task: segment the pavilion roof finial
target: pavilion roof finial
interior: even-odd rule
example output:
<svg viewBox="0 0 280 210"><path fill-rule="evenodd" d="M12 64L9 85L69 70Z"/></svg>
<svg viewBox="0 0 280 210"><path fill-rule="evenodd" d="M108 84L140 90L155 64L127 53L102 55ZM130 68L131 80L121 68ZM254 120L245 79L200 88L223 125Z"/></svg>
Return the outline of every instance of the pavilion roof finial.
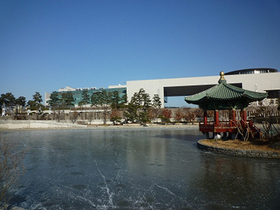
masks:
<svg viewBox="0 0 280 210"><path fill-rule="evenodd" d="M226 79L224 77L224 72L222 70L220 73L220 79L222 80Z"/></svg>
<svg viewBox="0 0 280 210"><path fill-rule="evenodd" d="M220 73L219 85L221 82L226 82L226 81L224 77L224 72L222 70Z"/></svg>

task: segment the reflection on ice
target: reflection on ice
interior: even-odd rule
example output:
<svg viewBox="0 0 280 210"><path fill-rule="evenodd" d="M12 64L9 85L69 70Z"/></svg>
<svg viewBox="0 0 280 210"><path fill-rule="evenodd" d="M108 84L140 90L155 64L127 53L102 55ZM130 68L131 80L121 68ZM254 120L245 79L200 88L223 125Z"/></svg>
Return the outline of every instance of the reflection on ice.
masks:
<svg viewBox="0 0 280 210"><path fill-rule="evenodd" d="M20 139L30 148L25 160L27 171L22 180L21 186L15 189L16 194L12 202L20 207L28 209L176 209L245 209L249 208L276 209L280 206L278 200L280 196L280 167L277 160L238 158L218 155L201 151L196 148L196 141L203 137L194 129L152 129L147 128L140 130L80 130L22 131L10 133L8 138Z"/></svg>

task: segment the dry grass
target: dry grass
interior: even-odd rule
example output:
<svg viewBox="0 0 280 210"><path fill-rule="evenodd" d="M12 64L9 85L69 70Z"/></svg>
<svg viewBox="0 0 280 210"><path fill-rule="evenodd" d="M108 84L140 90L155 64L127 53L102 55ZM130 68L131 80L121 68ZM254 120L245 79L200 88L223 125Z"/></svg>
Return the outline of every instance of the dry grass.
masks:
<svg viewBox="0 0 280 210"><path fill-rule="evenodd" d="M225 141L221 140L214 140L204 139L206 140L202 140L202 143L209 146L226 148L229 149L236 149L247 150L266 151L278 151L279 153L279 150L274 150L276 149L271 148L269 144L264 144L258 145L248 141L245 142L240 140L229 140Z"/></svg>

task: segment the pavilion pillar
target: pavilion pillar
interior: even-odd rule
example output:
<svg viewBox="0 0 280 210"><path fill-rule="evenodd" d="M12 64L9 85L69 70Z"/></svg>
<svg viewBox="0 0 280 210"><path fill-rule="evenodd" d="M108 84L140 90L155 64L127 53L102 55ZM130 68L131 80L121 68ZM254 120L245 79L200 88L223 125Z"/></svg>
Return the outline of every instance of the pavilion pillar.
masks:
<svg viewBox="0 0 280 210"><path fill-rule="evenodd" d="M207 125L207 110L204 110L204 125Z"/></svg>
<svg viewBox="0 0 280 210"><path fill-rule="evenodd" d="M231 115L231 119L230 126L232 126L236 125L235 121L236 123L236 111L237 110L233 109L230 111L232 112Z"/></svg>
<svg viewBox="0 0 280 210"><path fill-rule="evenodd" d="M237 110L233 109L232 112L233 121L235 122L236 120L236 111Z"/></svg>
<svg viewBox="0 0 280 210"><path fill-rule="evenodd" d="M244 107L241 111L241 117L244 122L247 122L247 113L245 108Z"/></svg>
<svg viewBox="0 0 280 210"><path fill-rule="evenodd" d="M214 116L215 126L218 126L219 124L219 114L218 110L214 110Z"/></svg>

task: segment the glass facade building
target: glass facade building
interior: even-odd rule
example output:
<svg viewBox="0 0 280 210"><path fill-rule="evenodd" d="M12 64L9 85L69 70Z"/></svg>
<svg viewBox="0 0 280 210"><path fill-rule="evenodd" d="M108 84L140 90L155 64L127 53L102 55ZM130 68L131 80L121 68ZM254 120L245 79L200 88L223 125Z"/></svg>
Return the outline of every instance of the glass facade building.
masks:
<svg viewBox="0 0 280 210"><path fill-rule="evenodd" d="M73 95L74 101L74 105L77 106L78 106L79 102L81 101L83 96L82 95L84 89L88 90L88 94L90 97L91 99L91 96L93 93L105 91L108 93L110 92L112 93L116 91L118 92L119 96L119 97L123 97L126 93L126 87L122 87L118 88L92 88L78 89L68 88L70 89L64 88L66 89L60 89L59 91L55 91L51 93L57 92L60 98L62 94L62 93L68 91L66 92L71 92ZM48 106L48 102L50 99L50 95L52 94L45 95L47 104Z"/></svg>

